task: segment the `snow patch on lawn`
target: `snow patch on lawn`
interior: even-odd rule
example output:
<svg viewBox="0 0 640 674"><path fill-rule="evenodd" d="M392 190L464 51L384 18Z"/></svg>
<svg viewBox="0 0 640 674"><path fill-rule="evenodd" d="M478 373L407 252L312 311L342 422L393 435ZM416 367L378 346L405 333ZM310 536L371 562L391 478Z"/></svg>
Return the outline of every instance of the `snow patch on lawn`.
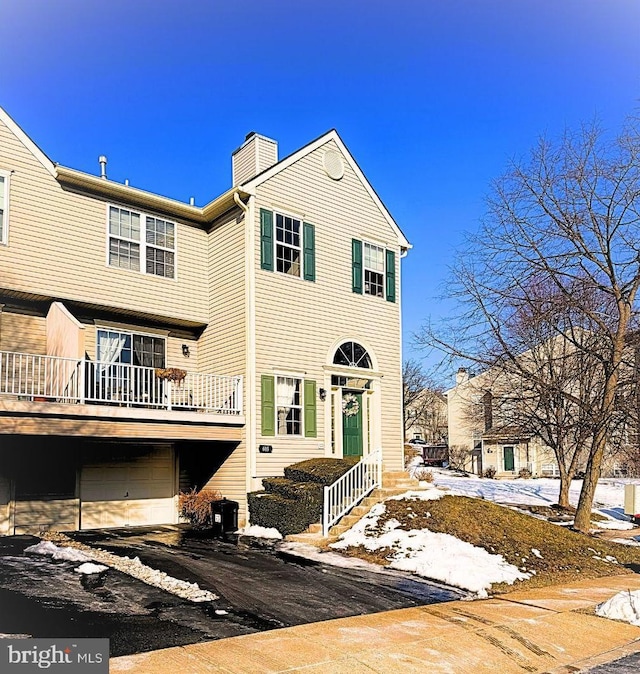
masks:
<svg viewBox="0 0 640 674"><path fill-rule="evenodd" d="M595 610L597 615L606 618L624 621L636 626L640 626L640 590L634 591L622 591L615 595L604 603L598 605Z"/></svg>
<svg viewBox="0 0 640 674"><path fill-rule="evenodd" d="M388 520L381 532L378 521L387 509L383 502L373 507L368 514L330 546L338 550L361 546L370 551L387 549L391 551L387 558L391 568L410 572L476 593L481 597L485 597L492 584L503 582L511 584L518 580L528 580L532 574L524 572L506 561L502 555L492 554L483 549L462 541L448 534L436 533L426 530L401 530L396 520Z"/></svg>
<svg viewBox="0 0 640 674"><path fill-rule="evenodd" d="M618 530L631 530L636 528L636 526L630 522L614 519L609 520L602 520L597 522L597 529Z"/></svg>
<svg viewBox="0 0 640 674"><path fill-rule="evenodd" d="M282 539L283 537L281 533L275 528L268 528L256 525L251 525L239 530L237 533L242 536L247 536L256 538L273 539Z"/></svg>

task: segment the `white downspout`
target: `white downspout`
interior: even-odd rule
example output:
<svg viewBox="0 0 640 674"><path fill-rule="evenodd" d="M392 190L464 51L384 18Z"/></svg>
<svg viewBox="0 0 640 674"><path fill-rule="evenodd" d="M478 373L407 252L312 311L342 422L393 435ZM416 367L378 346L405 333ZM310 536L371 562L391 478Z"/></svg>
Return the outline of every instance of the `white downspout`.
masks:
<svg viewBox="0 0 640 674"><path fill-rule="evenodd" d="M243 202L237 192L234 192L234 201L243 212L245 220L245 310L246 332L245 348L246 352L245 383L245 408L247 456L246 475L246 492L254 491L253 481L256 475L256 434L255 421L256 415L255 386L255 264L254 256L255 248L254 195L250 196L248 205Z"/></svg>

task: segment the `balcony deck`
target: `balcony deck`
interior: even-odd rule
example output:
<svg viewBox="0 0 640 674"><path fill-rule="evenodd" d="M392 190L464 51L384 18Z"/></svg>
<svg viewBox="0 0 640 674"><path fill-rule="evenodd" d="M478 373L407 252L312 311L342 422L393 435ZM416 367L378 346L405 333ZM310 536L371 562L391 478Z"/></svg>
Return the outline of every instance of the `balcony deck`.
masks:
<svg viewBox="0 0 640 674"><path fill-rule="evenodd" d="M178 381L165 378L166 373L152 368L133 365L10 352L0 352L0 433L80 435L165 438L240 439L238 429L244 425L242 402L242 378L192 372L170 372Z"/></svg>

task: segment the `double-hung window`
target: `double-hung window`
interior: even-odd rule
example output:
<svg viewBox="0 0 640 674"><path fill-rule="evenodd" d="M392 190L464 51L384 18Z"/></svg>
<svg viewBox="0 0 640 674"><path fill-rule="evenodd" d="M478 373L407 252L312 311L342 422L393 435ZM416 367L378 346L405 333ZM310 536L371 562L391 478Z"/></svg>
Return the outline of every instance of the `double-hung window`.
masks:
<svg viewBox="0 0 640 674"><path fill-rule="evenodd" d="M167 278L175 278L175 223L119 207L109 206L109 226L108 265Z"/></svg>
<svg viewBox="0 0 640 674"><path fill-rule="evenodd" d="M0 244L6 244L8 240L8 218L9 196L9 172L0 171Z"/></svg>
<svg viewBox="0 0 640 674"><path fill-rule="evenodd" d="M302 435L302 403L301 390L302 380L297 378L277 376L277 390L276 394L277 402L277 435Z"/></svg>
<svg viewBox="0 0 640 674"><path fill-rule="evenodd" d="M316 389L316 381L284 374L280 375L261 375L261 436L285 436L317 438Z"/></svg>
<svg viewBox="0 0 640 674"><path fill-rule="evenodd" d="M385 299L389 302L396 302L396 251L372 243L352 238L352 292L360 294L364 294Z"/></svg>
<svg viewBox="0 0 640 674"><path fill-rule="evenodd" d="M315 226L292 216L260 208L260 247L261 269L268 271L275 271L291 276L302 278L307 281L315 281L316 277L315 264Z"/></svg>
<svg viewBox="0 0 640 674"><path fill-rule="evenodd" d="M300 220L291 217L276 213L276 271L299 277L301 272L301 224Z"/></svg>
<svg viewBox="0 0 640 674"><path fill-rule="evenodd" d="M384 297L384 279L385 265L384 256L385 252L382 247L364 242L364 293L379 297Z"/></svg>

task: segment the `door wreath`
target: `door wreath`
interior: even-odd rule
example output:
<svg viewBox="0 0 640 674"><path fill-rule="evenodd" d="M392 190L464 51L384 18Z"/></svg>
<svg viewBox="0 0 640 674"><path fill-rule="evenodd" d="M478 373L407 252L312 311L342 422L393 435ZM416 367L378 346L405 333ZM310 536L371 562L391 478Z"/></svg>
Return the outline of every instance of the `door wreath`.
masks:
<svg viewBox="0 0 640 674"><path fill-rule="evenodd" d="M350 417L358 414L360 407L359 402L357 398L354 394L344 394L342 401L342 407L344 416Z"/></svg>

